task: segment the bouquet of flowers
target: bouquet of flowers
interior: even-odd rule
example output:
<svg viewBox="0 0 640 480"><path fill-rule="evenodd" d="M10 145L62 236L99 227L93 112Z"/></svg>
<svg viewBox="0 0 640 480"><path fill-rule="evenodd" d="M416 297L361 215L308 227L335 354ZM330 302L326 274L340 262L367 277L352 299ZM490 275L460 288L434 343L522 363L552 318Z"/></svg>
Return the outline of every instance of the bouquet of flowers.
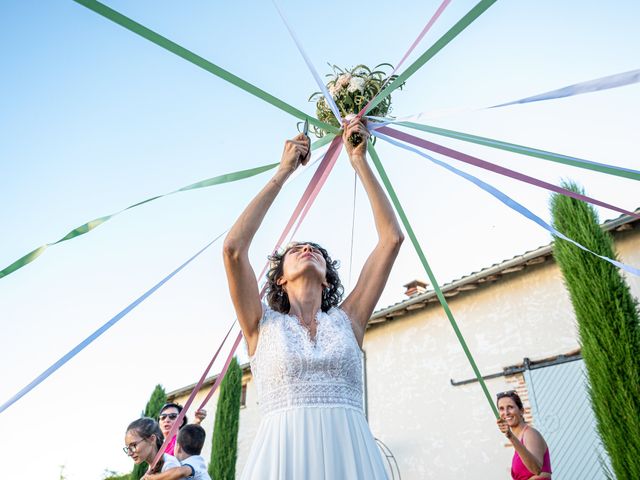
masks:
<svg viewBox="0 0 640 480"><path fill-rule="evenodd" d="M330 79L326 86L334 100L343 118L357 114L387 85L397 78L397 74L389 77L381 68L390 67L392 71L394 67L386 62L377 66L372 70L365 65L359 65L351 69L342 69L332 64L333 73L326 75ZM321 121L340 128L338 121L333 114L322 92L316 92L310 96L309 101L315 101L317 118ZM391 96L389 95L380 102L376 107L369 111L367 115L383 117L387 116L391 110ZM321 137L326 134L323 130L314 126L313 130L317 137ZM351 143L358 144L359 140Z"/></svg>

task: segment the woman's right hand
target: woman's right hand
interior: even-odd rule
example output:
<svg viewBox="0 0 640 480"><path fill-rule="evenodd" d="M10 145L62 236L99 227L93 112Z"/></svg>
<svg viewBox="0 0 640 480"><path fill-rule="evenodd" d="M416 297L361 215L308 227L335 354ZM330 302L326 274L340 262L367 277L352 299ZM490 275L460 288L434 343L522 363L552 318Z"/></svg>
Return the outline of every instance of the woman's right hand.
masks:
<svg viewBox="0 0 640 480"><path fill-rule="evenodd" d="M305 165L307 164L310 158L310 138L301 133L292 139L286 141L280 163L280 169L288 173L292 173L297 169L300 164Z"/></svg>
<svg viewBox="0 0 640 480"><path fill-rule="evenodd" d="M512 433L512 432L506 421L507 420L505 420L501 418L497 420L497 424L501 432L509 439L511 439Z"/></svg>

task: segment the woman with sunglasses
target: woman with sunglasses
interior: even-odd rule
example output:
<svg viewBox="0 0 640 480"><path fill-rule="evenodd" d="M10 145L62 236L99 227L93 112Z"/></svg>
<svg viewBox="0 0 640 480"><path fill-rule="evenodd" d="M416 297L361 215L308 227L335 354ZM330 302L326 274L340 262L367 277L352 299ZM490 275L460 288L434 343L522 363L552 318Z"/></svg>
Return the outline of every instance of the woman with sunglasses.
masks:
<svg viewBox="0 0 640 480"><path fill-rule="evenodd" d="M131 457L136 465L146 461L150 466L153 461L164 441L164 437L156 421L147 417L143 417L132 422L127 428L125 436L125 446L123 449L126 454ZM152 471L151 469L146 473L157 473L164 472L172 468L177 468L181 467L180 462L170 454L164 453Z"/></svg>
<svg viewBox="0 0 640 480"><path fill-rule="evenodd" d="M542 435L535 429L526 424L524 417L524 410L522 402L518 394L513 390L497 394L497 405L500 417L497 421L500 430L512 444L515 450L512 462L511 474L513 480L528 480L551 479L551 469L549 449Z"/></svg>
<svg viewBox="0 0 640 480"><path fill-rule="evenodd" d="M390 204L366 159L366 150L369 134L363 123L356 121L344 127L343 141L351 163L366 191L373 213L379 240L365 263L355 288L341 303L343 289L337 271L338 262L332 260L325 249L312 242L292 243L285 251L270 255L271 267L267 275L266 303L262 304L255 274L250 264L248 251L253 238L284 183L299 166L309 161L310 140L303 133L286 142L280 165L274 176L250 203L231 229L224 243L223 253L232 301L245 339L263 416L242 474L241 479L303 479L307 480L326 479L374 480L387 478L382 456L370 431L363 411L361 347L367 323L382 292L403 239L402 233ZM357 147L347 141L352 134L359 134L363 140Z"/></svg>
<svg viewBox="0 0 640 480"><path fill-rule="evenodd" d="M174 403L166 403L160 410L158 421L160 428L165 439L166 439L174 425L183 407L182 405ZM202 409L197 411L196 410L194 424L199 425L206 417L206 410ZM165 452L170 455L174 455L177 432L176 432L167 446ZM187 416L185 415L179 428L183 428L188 422Z"/></svg>

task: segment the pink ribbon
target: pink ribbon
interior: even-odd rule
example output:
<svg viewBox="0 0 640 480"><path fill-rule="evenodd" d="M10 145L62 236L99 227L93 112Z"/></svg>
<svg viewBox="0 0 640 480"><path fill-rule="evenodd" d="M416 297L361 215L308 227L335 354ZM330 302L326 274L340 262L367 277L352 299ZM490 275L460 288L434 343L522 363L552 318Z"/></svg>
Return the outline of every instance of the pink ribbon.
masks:
<svg viewBox="0 0 640 480"><path fill-rule="evenodd" d="M309 183L292 214L290 219L276 244L274 250L278 250L298 219L297 227L301 223L326 180L334 165L341 151L342 141L341 137L335 137L328 150ZM150 470L154 468L166 450L169 442L177 432L183 420L195 397L202 387L207 376L224 344L229 336L235 322L234 322L193 390L161 447L158 451L151 465ZM225 362L224 366L210 390L198 409L203 409L215 392L224 378L234 354L242 338L242 332L239 332ZM266 285L260 291L261 298L265 295ZM267 262L259 278L262 278L268 266Z"/></svg>
<svg viewBox="0 0 640 480"><path fill-rule="evenodd" d="M389 80L396 72L427 33L452 0L444 0L413 43L398 63L385 82L376 96L373 97L357 115L358 119L362 118L371 103L383 89L386 84Z"/></svg>
<svg viewBox="0 0 640 480"><path fill-rule="evenodd" d="M569 190L492 163L488 162L472 156L403 132L387 127L381 127L376 130L389 136L426 149L487 170L516 179L520 181L564 195L628 215L640 219L640 214L623 209L607 203L579 193L573 192Z"/></svg>

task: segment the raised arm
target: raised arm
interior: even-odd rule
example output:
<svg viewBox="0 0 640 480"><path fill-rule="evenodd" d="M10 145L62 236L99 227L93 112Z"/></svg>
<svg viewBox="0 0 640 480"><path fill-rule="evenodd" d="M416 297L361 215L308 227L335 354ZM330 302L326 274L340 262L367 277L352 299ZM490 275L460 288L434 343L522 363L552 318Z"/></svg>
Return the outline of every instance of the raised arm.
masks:
<svg viewBox="0 0 640 480"><path fill-rule="evenodd" d="M279 168L267 184L249 204L233 225L224 241L223 256L231 296L239 323L247 343L250 356L255 351L258 335L258 323L262 314L262 310L256 277L249 261L248 251L251 243L268 210L287 179L301 163L306 164L309 159L309 139L304 134L300 134L291 140L286 141Z"/></svg>
<svg viewBox="0 0 640 480"><path fill-rule="evenodd" d="M341 306L351 319L358 342L361 346L367 323L381 295L404 238L396 217L389 201L366 159L366 146L369 134L363 124L359 121L351 124L344 129L343 136L344 143L352 165L364 188L371 206L378 236L378 242L366 261L354 289L344 301ZM355 147L350 144L348 137L354 133L359 133L364 140Z"/></svg>

